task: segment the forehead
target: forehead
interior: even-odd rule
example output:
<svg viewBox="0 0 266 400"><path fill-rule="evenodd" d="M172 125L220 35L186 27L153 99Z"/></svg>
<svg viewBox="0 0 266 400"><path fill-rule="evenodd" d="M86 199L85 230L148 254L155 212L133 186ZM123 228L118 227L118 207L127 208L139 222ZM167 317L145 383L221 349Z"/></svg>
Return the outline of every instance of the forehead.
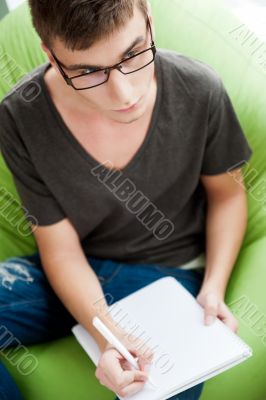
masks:
<svg viewBox="0 0 266 400"><path fill-rule="evenodd" d="M126 21L124 25L108 37L101 39L85 50L76 50L72 51L66 48L63 42L56 38L53 45L53 50L59 59L66 65L71 65L77 63L87 63L93 65L110 65L116 63L121 55L137 37L141 36L146 37L146 18L136 5L135 8L133 17Z"/></svg>

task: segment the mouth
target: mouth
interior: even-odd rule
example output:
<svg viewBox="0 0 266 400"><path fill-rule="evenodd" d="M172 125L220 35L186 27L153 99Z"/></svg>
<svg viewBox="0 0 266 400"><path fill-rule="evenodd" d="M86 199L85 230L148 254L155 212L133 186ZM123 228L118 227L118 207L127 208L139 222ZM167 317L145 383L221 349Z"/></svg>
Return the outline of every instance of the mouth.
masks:
<svg viewBox="0 0 266 400"><path fill-rule="evenodd" d="M129 108L117 110L113 110L113 111L121 113L127 113L135 110L139 105L141 98L140 98L136 103L132 104Z"/></svg>

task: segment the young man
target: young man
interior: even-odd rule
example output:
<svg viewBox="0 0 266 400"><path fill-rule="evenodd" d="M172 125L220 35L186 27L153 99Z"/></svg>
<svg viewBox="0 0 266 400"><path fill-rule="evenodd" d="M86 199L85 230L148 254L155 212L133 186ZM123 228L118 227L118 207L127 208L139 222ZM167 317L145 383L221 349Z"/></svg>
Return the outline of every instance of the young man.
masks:
<svg viewBox="0 0 266 400"><path fill-rule="evenodd" d="M205 310L205 324L211 324L216 315L233 330L237 331L237 322L224 302L225 290L245 232L247 217L246 196L242 186L227 171L231 167L237 175L241 175L240 164L249 158L251 153L221 80L211 68L202 63L171 51L156 49L153 39L153 27L151 13L146 0L67 0L30 0L33 23L42 40L42 47L50 61L34 70L33 76L41 90L30 102L19 95L25 83L21 83L3 101L0 108L1 115L0 142L3 156L12 173L23 204L37 223L31 225L40 251L31 256L10 259L0 265L15 274L11 291L2 284L0 295L7 305L1 321L24 345L67 335L75 321L82 323L95 338L103 352L95 374L102 384L121 396L127 396L142 389L147 375L145 368L152 360L152 351L138 338L132 341L107 313L107 305L166 275L173 275L194 295ZM98 314L130 350L140 357L140 372L131 369L115 349L110 346L92 326L91 319ZM1 390L7 398L22 399L18 390L2 366L0 379L8 383ZM183 400L194 400L199 398L203 385L198 385L172 398ZM17 284L15 263L31 277L31 281ZM19 307L26 298L27 308Z"/></svg>

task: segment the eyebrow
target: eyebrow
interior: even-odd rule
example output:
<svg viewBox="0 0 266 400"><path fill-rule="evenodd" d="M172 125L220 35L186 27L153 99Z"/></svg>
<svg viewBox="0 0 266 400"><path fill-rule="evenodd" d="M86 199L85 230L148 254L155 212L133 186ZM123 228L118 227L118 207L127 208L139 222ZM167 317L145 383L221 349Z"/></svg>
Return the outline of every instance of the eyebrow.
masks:
<svg viewBox="0 0 266 400"><path fill-rule="evenodd" d="M79 64L75 64L67 66L60 62L61 65L66 69L70 71L72 71L82 69L96 69L100 68L101 69L107 67L105 66L97 65ZM121 56L121 59L133 48L138 44L139 44L145 40L146 39L142 36L138 36L123 53Z"/></svg>

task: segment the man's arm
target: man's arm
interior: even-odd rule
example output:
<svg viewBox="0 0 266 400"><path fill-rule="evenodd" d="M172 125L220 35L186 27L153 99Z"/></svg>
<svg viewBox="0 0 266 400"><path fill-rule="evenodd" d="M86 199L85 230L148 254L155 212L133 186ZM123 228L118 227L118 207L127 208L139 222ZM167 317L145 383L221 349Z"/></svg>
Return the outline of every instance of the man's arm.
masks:
<svg viewBox="0 0 266 400"><path fill-rule="evenodd" d="M227 285L245 233L247 222L247 202L245 188L239 182L241 179L241 170L239 169L234 171L233 175L227 173L211 176L201 176L201 180L206 191L208 204L206 228L206 259L205 274L202 286L197 299L205 308L206 323L211 323L213 318L208 318L208 316L218 316L234 330L237 330L237 322L223 302Z"/></svg>
<svg viewBox="0 0 266 400"><path fill-rule="evenodd" d="M115 334L121 332L107 312L108 308L100 283L97 276L87 260L80 244L79 238L74 228L68 219L65 219L52 225L38 227L32 226L33 233L36 239L44 271L51 286L64 305L77 321L83 325L94 337L102 352L105 347L107 342L92 324L92 317L98 315Z"/></svg>

